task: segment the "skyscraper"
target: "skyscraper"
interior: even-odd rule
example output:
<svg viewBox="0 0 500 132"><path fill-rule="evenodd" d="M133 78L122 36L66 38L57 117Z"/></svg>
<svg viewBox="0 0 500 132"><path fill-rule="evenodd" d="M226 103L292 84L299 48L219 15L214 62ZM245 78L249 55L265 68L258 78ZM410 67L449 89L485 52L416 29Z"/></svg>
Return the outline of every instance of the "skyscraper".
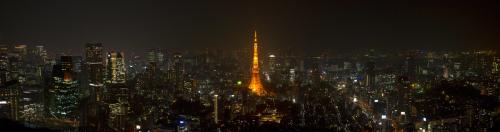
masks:
<svg viewBox="0 0 500 132"><path fill-rule="evenodd" d="M125 83L126 78L125 77L126 69L124 61L124 56L123 52L111 52L107 54L106 65L106 82L115 84L118 83Z"/></svg>
<svg viewBox="0 0 500 132"><path fill-rule="evenodd" d="M166 70L169 68L167 64L168 64L167 58L169 58L167 50L163 49L152 49L148 51L146 55L147 59L147 63L148 62L150 67L153 68L157 68L157 70L165 71Z"/></svg>
<svg viewBox="0 0 500 132"><path fill-rule="evenodd" d="M26 57L27 53L27 45L21 44L17 44L19 45L15 45L14 50L15 53L17 54L23 59Z"/></svg>
<svg viewBox="0 0 500 132"><path fill-rule="evenodd" d="M8 51L8 47L4 45L0 45L0 85L4 85L9 79L9 64Z"/></svg>
<svg viewBox="0 0 500 132"><path fill-rule="evenodd" d="M106 76L105 83L106 91L106 97L105 101L109 108L110 109L109 114L109 122L111 126L120 130L120 131L124 131L127 118L125 117L128 112L129 107L128 98L129 92L128 88L125 83L126 81L126 70L124 56L124 52L108 52L106 60Z"/></svg>
<svg viewBox="0 0 500 132"><path fill-rule="evenodd" d="M76 118L77 113L75 113L76 108L78 103L78 83L74 76L72 57L70 56L61 56L61 60L60 60L59 64L54 65L52 79L53 87L51 91L53 98L53 105L50 109L52 115L54 115L59 118Z"/></svg>
<svg viewBox="0 0 500 132"><path fill-rule="evenodd" d="M260 79L259 61L258 58L258 44L257 33L258 32L254 31L253 46L253 50L252 65L251 80L249 86L249 87L252 91L254 93L259 96L264 95L265 93L262 85Z"/></svg>
<svg viewBox="0 0 500 132"><path fill-rule="evenodd" d="M100 101L101 100L103 85L103 72L104 74L103 65L103 58L102 54L103 52L103 48L101 43L87 43L86 46L85 50L86 56L85 54L86 60L85 58L86 64L87 64L86 69L88 73L89 84L90 88L90 92L92 100L96 101Z"/></svg>
<svg viewBox="0 0 500 132"><path fill-rule="evenodd" d="M5 116L13 120L18 120L19 118L20 107L19 103L20 101L21 87L18 81L16 80L10 80L0 85L0 116Z"/></svg>
<svg viewBox="0 0 500 132"><path fill-rule="evenodd" d="M173 77L175 88L176 88L175 91L181 93L187 93L187 92L184 88L184 73L185 71L184 66L184 62L183 57L181 53L175 53L173 56Z"/></svg>
<svg viewBox="0 0 500 132"><path fill-rule="evenodd" d="M107 121L105 118L107 106L104 102L104 74L105 70L103 62L104 62L103 53L103 47L101 43L87 43L85 49L85 59L86 63L85 70L87 74L88 79L89 93L90 95L88 99L86 99L84 104L81 110L81 119L80 123L81 127L81 131L104 131Z"/></svg>
<svg viewBox="0 0 500 132"><path fill-rule="evenodd" d="M268 69L271 74L274 74L275 73L276 65L275 67L276 63L276 55L272 54L271 53L268 57L268 64L269 68Z"/></svg>

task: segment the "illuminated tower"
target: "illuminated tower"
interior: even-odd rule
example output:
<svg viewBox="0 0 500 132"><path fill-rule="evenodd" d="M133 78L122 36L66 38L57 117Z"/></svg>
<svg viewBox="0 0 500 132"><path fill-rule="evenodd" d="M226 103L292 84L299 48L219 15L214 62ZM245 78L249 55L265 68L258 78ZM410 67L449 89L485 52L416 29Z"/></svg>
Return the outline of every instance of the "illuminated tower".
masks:
<svg viewBox="0 0 500 132"><path fill-rule="evenodd" d="M260 96L265 94L264 91L263 87L260 80L259 71L258 51L258 44L257 33L258 32L254 31L254 38L252 44L253 42L253 55L251 79L249 86L253 93Z"/></svg>

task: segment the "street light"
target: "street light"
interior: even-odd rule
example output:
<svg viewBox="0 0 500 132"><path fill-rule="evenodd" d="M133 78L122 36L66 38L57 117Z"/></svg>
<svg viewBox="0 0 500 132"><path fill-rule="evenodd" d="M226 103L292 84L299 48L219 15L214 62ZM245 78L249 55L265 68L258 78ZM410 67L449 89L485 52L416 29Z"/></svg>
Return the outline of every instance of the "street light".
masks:
<svg viewBox="0 0 500 132"><path fill-rule="evenodd" d="M138 130L142 128L141 127L140 125L136 125L136 129Z"/></svg>

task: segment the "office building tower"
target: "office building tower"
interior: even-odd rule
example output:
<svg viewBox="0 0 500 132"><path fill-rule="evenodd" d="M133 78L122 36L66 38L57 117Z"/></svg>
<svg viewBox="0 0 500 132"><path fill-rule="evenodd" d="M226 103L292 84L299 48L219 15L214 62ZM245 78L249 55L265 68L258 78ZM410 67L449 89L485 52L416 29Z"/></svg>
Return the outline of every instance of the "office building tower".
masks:
<svg viewBox="0 0 500 132"><path fill-rule="evenodd" d="M104 74L103 58L102 53L103 55L103 47L101 43L90 43L86 44L85 52L86 70L87 70L90 92L92 100L96 101L100 101L102 97L103 87L103 72Z"/></svg>
<svg viewBox="0 0 500 132"><path fill-rule="evenodd" d="M56 116L57 118L70 119L75 119L78 115L76 112L78 104L79 98L78 93L78 82L75 77L75 73L73 70L73 62L71 56L61 56L61 60L58 64L54 65L53 70L52 81L53 87L51 90L51 94L53 103L50 107L50 114Z"/></svg>
<svg viewBox="0 0 500 132"><path fill-rule="evenodd" d="M125 77L126 72L125 61L123 52L111 52L107 54L106 65L106 83L110 83L114 84L121 83L125 83L126 79L126 75Z"/></svg>

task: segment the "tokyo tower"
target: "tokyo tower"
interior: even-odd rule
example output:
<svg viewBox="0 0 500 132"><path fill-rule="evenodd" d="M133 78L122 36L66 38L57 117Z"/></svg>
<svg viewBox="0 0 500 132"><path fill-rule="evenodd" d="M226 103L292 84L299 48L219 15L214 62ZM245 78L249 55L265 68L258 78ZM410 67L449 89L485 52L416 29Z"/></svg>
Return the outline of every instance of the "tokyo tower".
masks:
<svg viewBox="0 0 500 132"><path fill-rule="evenodd" d="M251 80L249 86L249 87L252 91L254 93L259 96L261 96L265 94L263 86L261 83L260 79L259 70L258 51L258 44L257 33L258 32L254 31L253 44L253 50L252 67Z"/></svg>

